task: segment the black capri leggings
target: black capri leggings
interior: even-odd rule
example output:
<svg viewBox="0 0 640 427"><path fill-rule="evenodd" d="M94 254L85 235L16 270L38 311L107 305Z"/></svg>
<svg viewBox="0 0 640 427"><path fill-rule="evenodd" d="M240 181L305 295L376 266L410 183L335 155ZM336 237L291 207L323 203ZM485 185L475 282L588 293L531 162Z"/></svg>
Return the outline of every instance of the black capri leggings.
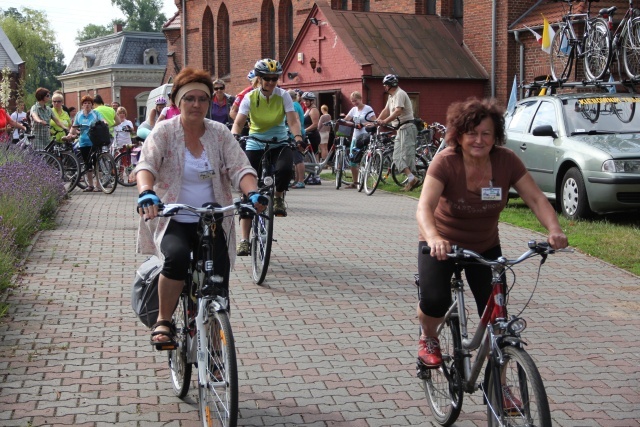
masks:
<svg viewBox="0 0 640 427"><path fill-rule="evenodd" d="M439 261L428 253L422 255L422 247L427 246L425 241L419 241L418 263L420 292L421 298L419 304L421 311L426 315L437 318L443 317L452 303L451 294L451 281L454 271L455 265L452 260ZM491 283L492 277L490 267L478 263L469 265L463 267L467 281L476 302L478 313L481 317L492 291ZM480 254L489 259L495 259L502 255L500 246L498 245Z"/></svg>
<svg viewBox="0 0 640 427"><path fill-rule="evenodd" d="M190 261L190 253L198 246L198 223L181 223L174 220L171 220L161 242L161 251L165 257L162 273L165 277L174 280L183 280L186 278ZM220 226L219 225L214 241L214 273L223 277L223 287L228 290L230 266L226 238Z"/></svg>
<svg viewBox="0 0 640 427"><path fill-rule="evenodd" d="M269 150L266 155L269 157L269 161L275 165L275 172L276 192L282 192L286 190L293 175L293 154L291 149L288 145L284 145ZM247 150L246 153L251 165L257 172L260 179L262 172L261 161L262 157L265 152L264 150Z"/></svg>

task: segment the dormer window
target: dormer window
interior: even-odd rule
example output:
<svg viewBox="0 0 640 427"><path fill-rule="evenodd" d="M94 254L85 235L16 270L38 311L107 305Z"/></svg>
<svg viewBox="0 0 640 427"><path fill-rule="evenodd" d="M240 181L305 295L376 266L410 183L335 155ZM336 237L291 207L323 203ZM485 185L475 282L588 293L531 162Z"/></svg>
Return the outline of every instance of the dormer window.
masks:
<svg viewBox="0 0 640 427"><path fill-rule="evenodd" d="M94 65L96 57L97 56L93 53L84 53L83 56L83 66L84 70L86 70L90 68Z"/></svg>
<svg viewBox="0 0 640 427"><path fill-rule="evenodd" d="M151 48L144 50L143 63L145 65L158 65L158 53L156 49L154 48Z"/></svg>

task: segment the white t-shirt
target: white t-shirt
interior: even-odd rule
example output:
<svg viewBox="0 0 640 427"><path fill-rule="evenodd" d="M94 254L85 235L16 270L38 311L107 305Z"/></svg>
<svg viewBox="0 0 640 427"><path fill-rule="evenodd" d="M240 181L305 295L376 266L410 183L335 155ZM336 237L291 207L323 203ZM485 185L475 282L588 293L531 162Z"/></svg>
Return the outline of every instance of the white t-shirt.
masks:
<svg viewBox="0 0 640 427"><path fill-rule="evenodd" d="M124 120L124 121L114 127L114 130L116 138L117 145L120 147L131 143L131 136L130 132L133 128L132 122L128 120ZM130 130L125 131L124 128L128 128Z"/></svg>
<svg viewBox="0 0 640 427"><path fill-rule="evenodd" d="M352 137L354 141L359 135L366 134L365 126L373 124L366 121L365 117L370 113L373 113L373 109L368 105L364 105L361 111L357 109L359 108L355 106L348 112L347 116L352 118L352 120L357 126L358 124L362 125L360 129L355 129ZM371 119L374 116L371 114L369 118Z"/></svg>
<svg viewBox="0 0 640 427"><path fill-rule="evenodd" d="M176 203L189 205L199 207L208 202L215 202L215 197L213 189L213 182L210 175L214 173L204 150L199 158L195 158L185 146L185 162L181 189ZM195 215L186 214L173 217L173 220L184 223L193 223L198 222L199 217Z"/></svg>
<svg viewBox="0 0 640 427"><path fill-rule="evenodd" d="M19 113L16 111L10 115L11 119L12 119L17 122L20 122L26 119L26 112L22 111L24 112ZM16 128L13 132L13 139L18 139L19 137L19 130Z"/></svg>

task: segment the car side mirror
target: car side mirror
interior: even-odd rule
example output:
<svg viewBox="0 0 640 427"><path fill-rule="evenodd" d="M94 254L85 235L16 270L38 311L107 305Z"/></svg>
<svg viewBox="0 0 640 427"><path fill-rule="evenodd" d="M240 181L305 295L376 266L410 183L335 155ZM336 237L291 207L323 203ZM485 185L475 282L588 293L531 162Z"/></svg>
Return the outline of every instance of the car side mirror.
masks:
<svg viewBox="0 0 640 427"><path fill-rule="evenodd" d="M543 125L537 127L533 129L532 134L535 136L548 136L553 138L557 138L557 134L553 130L552 126L548 125Z"/></svg>

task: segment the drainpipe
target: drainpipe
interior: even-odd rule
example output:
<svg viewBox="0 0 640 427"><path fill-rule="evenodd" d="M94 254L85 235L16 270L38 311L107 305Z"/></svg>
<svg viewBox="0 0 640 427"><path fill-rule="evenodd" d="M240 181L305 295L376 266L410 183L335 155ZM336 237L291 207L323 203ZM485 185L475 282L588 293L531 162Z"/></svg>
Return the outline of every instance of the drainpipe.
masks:
<svg viewBox="0 0 640 427"><path fill-rule="evenodd" d="M495 68L496 60L496 36L497 32L496 28L497 26L496 19L497 0L492 0L492 34L491 57L491 97L494 98L495 96L495 76L496 72Z"/></svg>
<svg viewBox="0 0 640 427"><path fill-rule="evenodd" d="M187 54L186 33L187 35L186 26L186 0L182 0L182 15L181 20L182 34L182 41L183 63L183 68L186 68L187 64Z"/></svg>
<svg viewBox="0 0 640 427"><path fill-rule="evenodd" d="M520 86L522 86L524 82L524 45L520 39L519 34L520 36L520 31L515 29L514 34L515 40L519 47L519 76ZM518 99L523 99L523 88L519 87Z"/></svg>

